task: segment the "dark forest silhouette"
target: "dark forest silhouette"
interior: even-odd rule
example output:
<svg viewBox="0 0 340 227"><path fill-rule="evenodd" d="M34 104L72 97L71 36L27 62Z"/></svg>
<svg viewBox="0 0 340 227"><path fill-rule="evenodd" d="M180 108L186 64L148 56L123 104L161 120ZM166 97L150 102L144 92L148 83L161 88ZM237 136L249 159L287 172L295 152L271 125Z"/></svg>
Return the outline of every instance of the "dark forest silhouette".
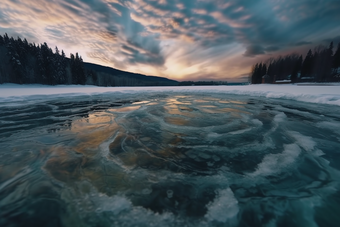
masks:
<svg viewBox="0 0 340 227"><path fill-rule="evenodd" d="M60 51L56 46L54 53L52 50L46 43L39 45L30 43L25 39L9 37L6 33L4 36L0 36L0 83L11 83L26 84L35 83L52 85L61 84L96 84L97 80L96 72L85 70L81 56L77 52L75 55L71 54L69 60L65 55L64 51Z"/></svg>
<svg viewBox="0 0 340 227"><path fill-rule="evenodd" d="M340 81L340 43L339 43L335 52L333 54L333 42L331 42L328 48L321 45L314 48L315 51L309 50L304 59L302 55L295 54L291 54L283 57L271 58L264 63L257 63L252 67L251 78L251 84L268 83L290 82L294 83L299 82L336 82Z"/></svg>
<svg viewBox="0 0 340 227"><path fill-rule="evenodd" d="M84 63L82 58L78 53L74 54L70 54L70 58L67 58L63 50L61 52L56 46L54 51L45 43L38 45L30 43L25 39L18 38L16 39L5 34L4 36L0 36L0 84L5 83L30 84L44 84L48 85L69 84L108 86L165 86L178 85L177 81L167 79L160 77L147 76L139 74L127 72L111 68L89 63Z"/></svg>

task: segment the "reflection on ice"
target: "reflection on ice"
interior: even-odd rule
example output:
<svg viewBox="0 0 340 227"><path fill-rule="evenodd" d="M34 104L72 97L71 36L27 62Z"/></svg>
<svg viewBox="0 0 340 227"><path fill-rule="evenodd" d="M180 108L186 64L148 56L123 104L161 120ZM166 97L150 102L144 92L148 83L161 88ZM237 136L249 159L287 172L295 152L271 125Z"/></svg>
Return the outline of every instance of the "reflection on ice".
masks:
<svg viewBox="0 0 340 227"><path fill-rule="evenodd" d="M131 106L116 108L112 108L107 111L114 112L129 112L134 111L140 108L140 106L138 105L136 106Z"/></svg>
<svg viewBox="0 0 340 227"><path fill-rule="evenodd" d="M199 95L153 94L138 98L122 93L119 99L106 95L89 99L83 98L70 102L66 100L50 101L31 106L11 107L0 107L0 145L2 149L0 156L0 226L20 226L24 224L36 226L239 226L338 226L340 175L339 134L337 125L340 119L338 107L328 108L324 106L266 99L253 99L220 95Z"/></svg>

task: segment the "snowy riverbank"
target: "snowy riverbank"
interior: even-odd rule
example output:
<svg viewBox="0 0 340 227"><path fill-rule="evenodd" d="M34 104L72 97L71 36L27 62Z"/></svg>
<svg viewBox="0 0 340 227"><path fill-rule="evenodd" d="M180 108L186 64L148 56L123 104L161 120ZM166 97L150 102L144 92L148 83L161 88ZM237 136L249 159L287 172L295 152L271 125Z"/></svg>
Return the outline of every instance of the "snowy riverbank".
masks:
<svg viewBox="0 0 340 227"><path fill-rule="evenodd" d="M268 84L237 86L199 86L177 87L101 87L86 85L87 86L77 85L61 85L55 86L37 85L0 84L0 102L22 101L29 100L29 101L69 96L92 95L106 93L127 93L164 92L168 93L173 92L214 93L220 93L242 95L248 95L257 97L278 98L301 101L315 103L327 104L340 106L340 86L321 86L319 85L301 86L289 84L285 85L274 85Z"/></svg>

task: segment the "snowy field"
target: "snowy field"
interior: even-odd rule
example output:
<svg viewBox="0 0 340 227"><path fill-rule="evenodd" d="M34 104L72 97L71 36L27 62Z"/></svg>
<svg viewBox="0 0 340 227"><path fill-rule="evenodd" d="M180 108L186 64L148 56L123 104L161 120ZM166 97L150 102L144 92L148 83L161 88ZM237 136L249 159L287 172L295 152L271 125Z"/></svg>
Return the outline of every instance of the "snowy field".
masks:
<svg viewBox="0 0 340 227"><path fill-rule="evenodd" d="M340 86L255 85L243 86L185 87L116 87L20 85L6 84L0 87L0 226L66 226L173 226L284 227L315 227L319 226L336 227L340 224Z"/></svg>
<svg viewBox="0 0 340 227"><path fill-rule="evenodd" d="M102 87L92 86L70 85L49 86L41 85L29 85L3 84L0 87L0 101L13 101L28 100L30 99L35 100L52 98L66 96L90 95L115 92L113 93L118 93L173 92L193 92L231 94L257 96L257 97L278 98L294 100L314 103L329 104L340 106L340 84L331 84L328 86L312 85L303 86L303 84L297 85L259 85L237 86L202 86L180 87Z"/></svg>

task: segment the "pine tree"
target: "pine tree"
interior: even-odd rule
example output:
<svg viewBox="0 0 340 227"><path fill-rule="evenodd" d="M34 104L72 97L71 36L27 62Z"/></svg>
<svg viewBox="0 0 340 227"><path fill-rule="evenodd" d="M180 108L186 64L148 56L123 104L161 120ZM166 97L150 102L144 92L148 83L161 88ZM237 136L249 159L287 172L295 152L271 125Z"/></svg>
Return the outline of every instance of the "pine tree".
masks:
<svg viewBox="0 0 340 227"><path fill-rule="evenodd" d="M256 84L258 84L262 83L262 78L263 66L262 62L258 65L258 69L256 73Z"/></svg>
<svg viewBox="0 0 340 227"><path fill-rule="evenodd" d="M333 42L331 42L328 49L327 48L324 52L323 60L324 58L323 65L323 72L322 70L323 77L323 81L331 81L332 68L333 62Z"/></svg>
<svg viewBox="0 0 340 227"><path fill-rule="evenodd" d="M337 49L334 54L333 59L333 68L337 68L336 69L340 67L340 43L339 41L337 48Z"/></svg>
<svg viewBox="0 0 340 227"><path fill-rule="evenodd" d="M3 38L4 38L4 43L7 44L9 43L10 39L11 38L9 38L7 33L6 32Z"/></svg>
<svg viewBox="0 0 340 227"><path fill-rule="evenodd" d="M256 83L256 75L258 68L258 64L256 63L252 68L251 79L251 83L254 84Z"/></svg>
<svg viewBox="0 0 340 227"><path fill-rule="evenodd" d="M74 54L71 53L70 56L70 64L71 74L72 80L72 84L77 84L78 79L77 78L76 66L75 62L75 58Z"/></svg>
<svg viewBox="0 0 340 227"><path fill-rule="evenodd" d="M78 84L85 85L86 81L86 76L82 58L77 52L76 55L77 70L78 76Z"/></svg>
<svg viewBox="0 0 340 227"><path fill-rule="evenodd" d="M4 39L0 34L0 46L3 46L5 43Z"/></svg>
<svg viewBox="0 0 340 227"><path fill-rule="evenodd" d="M311 50L312 49L310 49L307 54L304 61L303 62L302 66L301 73L303 77L310 77L312 76L313 62L313 54Z"/></svg>
<svg viewBox="0 0 340 227"><path fill-rule="evenodd" d="M298 75L301 70L303 58L302 59L302 55L300 55L300 57L298 59L295 63L291 76L291 81L292 83L296 83L298 78Z"/></svg>
<svg viewBox="0 0 340 227"><path fill-rule="evenodd" d="M264 63L262 67L261 77L267 74L267 67L265 63Z"/></svg>
<svg viewBox="0 0 340 227"><path fill-rule="evenodd" d="M62 51L61 55L57 46L55 49L54 59L54 63L56 78L56 83L59 84L65 84L66 82L66 70L65 57L65 53Z"/></svg>
<svg viewBox="0 0 340 227"><path fill-rule="evenodd" d="M340 42L339 42L336 50L333 56L333 61L332 68L333 66L332 80L339 81L340 81Z"/></svg>
<svg viewBox="0 0 340 227"><path fill-rule="evenodd" d="M18 47L16 42L12 37L7 44L8 54L13 71L13 74L11 79L12 81L11 82L22 84L24 81L24 75L23 68L22 64L20 60L20 56L18 53L19 48Z"/></svg>

